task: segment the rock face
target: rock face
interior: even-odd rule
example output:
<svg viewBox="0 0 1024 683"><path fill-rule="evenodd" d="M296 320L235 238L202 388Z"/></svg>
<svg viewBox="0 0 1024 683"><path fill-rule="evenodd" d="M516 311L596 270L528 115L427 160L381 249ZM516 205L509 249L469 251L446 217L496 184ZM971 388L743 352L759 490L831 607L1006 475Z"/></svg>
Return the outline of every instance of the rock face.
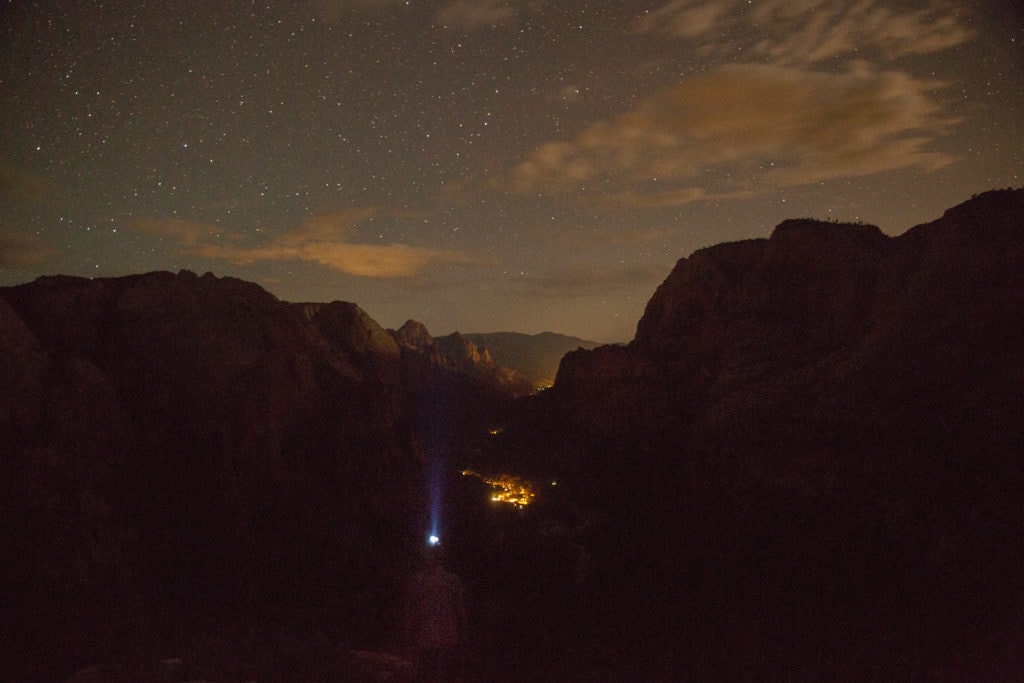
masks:
<svg viewBox="0 0 1024 683"><path fill-rule="evenodd" d="M0 517L0 554L7 558L0 589L10 623L4 661L26 662L25 677L38 677L43 661L60 662L46 649L63 651L76 664L90 661L90 651L113 647L137 623L156 613L235 615L238 629L282 619L364 637L395 624L403 572L416 548L427 504L425 478L428 456L439 456L451 468L516 394L529 391L513 372L494 363L486 350L457 334L435 341L423 325L411 321L391 334L352 302L286 304L252 283L183 271L106 279L50 277L0 291ZM165 623L138 637L156 639L185 624ZM81 637L56 627L72 616L80 622Z"/></svg>
<svg viewBox="0 0 1024 683"><path fill-rule="evenodd" d="M6 567L0 585L13 625L29 642L11 646L44 647L46 627L32 625L98 600L106 608L81 608L82 627L102 643L112 622L107 607L130 609L132 604L272 612L285 604L318 604L337 611L336 624L355 629L370 628L381 606L365 602L386 587L396 548L403 547L411 514L421 503L420 473L403 428L398 344L353 304L295 305L281 302L257 286L237 280L183 272L151 274L112 279L48 278L0 291L0 509L5 529L0 539Z"/></svg>
<svg viewBox="0 0 1024 683"><path fill-rule="evenodd" d="M441 357L434 352L439 350L433 338L430 334L425 325L413 320L408 320L397 330L391 334L400 346L423 353L434 354L438 362L442 362Z"/></svg>
<svg viewBox="0 0 1024 683"><path fill-rule="evenodd" d="M495 333L468 333L461 336L481 347L485 347L496 363L515 370L519 375L532 384L535 389L548 387L552 385L562 358L566 353L582 348L591 349L600 345L599 343L575 337L548 332L544 332L533 335L509 332L497 332Z"/></svg>
<svg viewBox="0 0 1024 683"><path fill-rule="evenodd" d="M222 633L245 634L232 644L259 660L270 644L290 663L304 659L295 652L338 652L336 643L382 643L398 617L397 592L422 528L424 462L483 450L541 473L556 468L565 517L584 520L568 543L540 544L519 529L485 547L514 555L520 587L573 586L573 596L554 591L502 632L519 638L546 608L574 621L559 637L581 649L594 678L604 678L603 662L650 680L867 679L1019 680L1024 674L1024 459L1024 190L987 192L896 238L868 226L787 220L769 238L706 248L681 261L651 299L632 343L571 352L563 359L554 388L507 407L516 385L481 340L458 334L435 340L419 322L386 332L353 303L288 304L250 283L207 275L158 273L114 279L48 278L0 291L0 591L5 622L0 655L12 680L65 680L76 668L116 660L123 643L150 655L191 637L206 652L220 651ZM489 584L494 557L479 557L477 587L492 585L490 607L507 586ZM551 583L563 559L573 566L571 581ZM236 668L232 680L267 678Z"/></svg>
<svg viewBox="0 0 1024 683"><path fill-rule="evenodd" d="M816 660L822 668L803 671L903 671L972 678L1024 671L1024 652L1001 646L1003 635L1024 631L1024 521L1024 297L1024 189L986 192L897 237L887 237L873 227L801 220L782 223L768 239L714 246L682 259L653 295L630 345L568 353L536 419L522 430L540 432L544 444L558 444L585 497L632 519L594 563L616 568L616 556L631 555L633 578L617 585L623 596L656 588L662 604L638 608L636 623L681 623L680 642L695 644L675 665L692 667L709 653L720 652L721 661L703 665L741 678L763 669L726 666L730 652L747 651L752 662L774 657L787 672ZM693 622L669 605L688 605L707 620ZM706 637L700 623L720 624L715 637ZM665 635L641 630L636 643Z"/></svg>
<svg viewBox="0 0 1024 683"><path fill-rule="evenodd" d="M650 301L630 345L575 352L564 358L554 390L583 431L611 438L660 433L671 422L673 439L741 443L778 440L780 429L810 445L884 438L941 440L951 425L1012 425L1022 415L1018 387L1021 373L1022 318L1018 312L1024 304L1023 191L998 191L984 194L948 212L940 219L891 239L872 226L836 224L803 220L782 222L769 238L709 247L681 260Z"/></svg>
<svg viewBox="0 0 1024 683"><path fill-rule="evenodd" d="M437 339L438 344L443 348L456 366L471 368L479 366L491 366L495 364L488 349L478 345L458 332Z"/></svg>
<svg viewBox="0 0 1024 683"><path fill-rule="evenodd" d="M437 339L433 338L422 323L409 320L400 329L389 331L401 351L403 401L417 448L429 458L439 457L454 466L466 466L461 454L479 449L482 436L494 422L501 422L513 398L530 393L531 387L511 370L494 363L486 349L482 349L457 333Z"/></svg>
<svg viewBox="0 0 1024 683"><path fill-rule="evenodd" d="M392 336L355 303L335 301L328 304L309 303L296 305L318 333L339 356L351 359L358 367L363 378L371 381L378 380L393 393L398 391L400 383L401 350Z"/></svg>
<svg viewBox="0 0 1024 683"><path fill-rule="evenodd" d="M461 379L476 384L482 392L492 392L509 397L522 396L531 392L533 388L528 379L520 376L516 371L494 362L488 349L457 332L438 338L432 337L423 324L409 319L398 331L393 331L392 335L404 352L404 356L410 363L437 371L447 371L459 375Z"/></svg>

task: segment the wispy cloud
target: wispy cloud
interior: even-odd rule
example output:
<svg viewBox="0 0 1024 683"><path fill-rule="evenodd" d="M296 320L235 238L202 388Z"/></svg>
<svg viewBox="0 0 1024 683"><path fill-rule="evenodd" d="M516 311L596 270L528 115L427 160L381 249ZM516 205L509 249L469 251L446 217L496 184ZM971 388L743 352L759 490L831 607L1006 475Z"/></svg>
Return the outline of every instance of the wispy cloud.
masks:
<svg viewBox="0 0 1024 683"><path fill-rule="evenodd" d="M571 139L544 144L514 169L509 180L512 189L522 192L594 194L604 203L623 206L674 206L716 196L746 196L760 188L799 185L837 177L856 177L899 168L937 169L953 161L949 155L928 148L952 121L943 118L929 94L938 86L897 71L878 71L860 61L842 73L820 72L786 66L731 64L664 89L640 101L634 109L615 118L593 124Z"/></svg>
<svg viewBox="0 0 1024 683"><path fill-rule="evenodd" d="M137 222L135 227L140 230L178 240L186 253L199 257L228 261L239 266L264 261L303 261L315 263L346 274L362 277L387 279L409 277L447 266L483 264L484 259L464 251L422 247L399 243L377 244L356 242L358 224L377 213L376 209L366 208L312 216L290 229L256 244L249 238L238 233L224 232L219 226L188 221L151 219Z"/></svg>
<svg viewBox="0 0 1024 683"><path fill-rule="evenodd" d="M444 26L461 30L472 31L491 26L504 24L514 19L518 14L517 3L500 0L456 0L448 3L438 10L435 16L435 21Z"/></svg>
<svg viewBox="0 0 1024 683"><path fill-rule="evenodd" d="M544 0L449 0L443 2L433 14L435 25L453 30L470 32L511 23L525 12L536 11L544 4ZM408 5L407 0L310 0L309 5L312 15L325 23L334 24L340 23L354 12L377 12Z"/></svg>
<svg viewBox="0 0 1024 683"><path fill-rule="evenodd" d="M45 262L56 253L50 246L36 239L10 235L0 235L0 268L19 268L39 265Z"/></svg>
<svg viewBox="0 0 1024 683"><path fill-rule="evenodd" d="M680 38L694 38L710 30L723 19L722 15L728 10L728 4L724 2L714 2L698 3L687 0L673 0L660 8L646 13L634 23L634 31L641 33L661 33Z"/></svg>
<svg viewBox="0 0 1024 683"><path fill-rule="evenodd" d="M139 232L163 238L167 238L178 243L187 249L221 240L240 241L246 239L243 234L230 231L220 225L180 219L136 218L131 224L133 229Z"/></svg>
<svg viewBox="0 0 1024 683"><path fill-rule="evenodd" d="M694 202L716 200L745 199L756 196L757 192L753 190L739 190L710 193L701 187L682 187L674 189L668 189L659 191L625 190L604 194L596 197L592 200L592 204L602 207L617 208L640 208L651 209L680 207Z"/></svg>
<svg viewBox="0 0 1024 683"><path fill-rule="evenodd" d="M203 245L193 251L197 256L225 260L241 266L259 261L280 260L292 260L313 262L350 275L374 278L389 278L406 277L419 274L425 270L447 265L476 263L476 259L463 252L418 247L402 244L375 245L337 242L286 245L279 243L250 248L225 245Z"/></svg>
<svg viewBox="0 0 1024 683"><path fill-rule="evenodd" d="M640 226L635 227L627 225L625 226L618 226L613 230L596 231L589 234L585 240L586 244L601 246L636 245L662 240L672 240L678 237L679 228ZM577 240L577 245L581 242Z"/></svg>
<svg viewBox="0 0 1024 683"><path fill-rule="evenodd" d="M404 0L309 0L308 6L312 15L318 19L328 24L337 24L353 11L376 11L399 5Z"/></svg>
<svg viewBox="0 0 1024 683"><path fill-rule="evenodd" d="M0 165L0 200L12 203L30 203L42 200L51 188L51 184L46 178L29 172Z"/></svg>
<svg viewBox="0 0 1024 683"><path fill-rule="evenodd" d="M891 58L941 51L969 40L975 33L958 16L936 3L925 3L925 8L908 11L894 8L877 0L858 0L854 2L838 3L827 0L760 0L754 4L743 0L673 0L634 21L633 30L639 33L661 34L684 40L700 41L701 47L709 54L745 55L754 59L768 59L777 64L812 64L835 58Z"/></svg>

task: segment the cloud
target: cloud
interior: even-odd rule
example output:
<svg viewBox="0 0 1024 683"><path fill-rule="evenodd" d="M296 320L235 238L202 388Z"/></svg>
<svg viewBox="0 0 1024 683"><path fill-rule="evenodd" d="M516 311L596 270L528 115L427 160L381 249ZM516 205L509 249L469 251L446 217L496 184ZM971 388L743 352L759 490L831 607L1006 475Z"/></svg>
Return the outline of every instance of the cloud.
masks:
<svg viewBox="0 0 1024 683"><path fill-rule="evenodd" d="M22 237L7 235L0 235L0 268L16 268L37 266L45 262L55 253L52 248L38 241Z"/></svg>
<svg viewBox="0 0 1024 683"><path fill-rule="evenodd" d="M365 207L336 212L312 215L276 239L281 246L289 246L315 244L327 244L344 243L357 234L357 228L358 224L376 215L379 211L372 207Z"/></svg>
<svg viewBox="0 0 1024 683"><path fill-rule="evenodd" d="M514 3L503 0L454 0L439 9L435 16L435 20L438 24L458 30L473 31L488 27L507 23L515 18L519 12Z"/></svg>
<svg viewBox="0 0 1024 683"><path fill-rule="evenodd" d="M338 24L352 11L370 12L377 11L401 4L403 0L309 0L309 10L315 18L328 24Z"/></svg>
<svg viewBox="0 0 1024 683"><path fill-rule="evenodd" d="M634 190L627 190L605 194L594 199L593 203L598 206L613 208L650 208L650 209L679 207L699 201L746 199L757 195L754 190L741 190L710 193L699 187L683 187L681 188L646 192Z"/></svg>
<svg viewBox="0 0 1024 683"><path fill-rule="evenodd" d="M667 273L666 266L638 265L628 265L618 268L596 268L590 267L568 268L550 271L540 275L526 277L521 281L530 294L544 296L568 298L602 296L612 296L626 292L638 286L661 282Z"/></svg>
<svg viewBox="0 0 1024 683"><path fill-rule="evenodd" d="M862 176L899 168L938 169L954 160L948 155L928 149L937 136L954 122L942 118L929 93L938 86L895 71L877 72L865 63L855 63L847 72L837 74L770 65L729 65L666 88L640 101L634 109L613 119L592 124L573 139L548 143L537 149L513 170L508 180L512 189L519 192L596 194L605 204L624 206L676 206L707 198L747 196L760 189L807 184L831 178Z"/></svg>
<svg viewBox="0 0 1024 683"><path fill-rule="evenodd" d="M434 13L434 21L437 25L454 30L470 32L510 23L516 20L524 12L537 11L543 4L544 0L446 0ZM406 0L309 0L309 10L313 16L327 24L339 24L354 12L365 13L379 12L409 4Z"/></svg>
<svg viewBox="0 0 1024 683"><path fill-rule="evenodd" d="M915 54L926 54L947 49L971 39L975 33L954 14L945 12L933 1L933 7L911 11L897 10L877 0L860 0L850 3L837 3L824 0L761 0L753 4L742 0L673 0L634 21L633 30L637 33L666 35L678 39L702 41L701 45L710 53L742 55L779 64L815 64L828 59L871 56L889 59Z"/></svg>
<svg viewBox="0 0 1024 683"><path fill-rule="evenodd" d="M0 166L0 197L4 202L17 203L33 203L42 200L50 189L50 184L44 177L28 172Z"/></svg>
<svg viewBox="0 0 1024 683"><path fill-rule="evenodd" d="M244 239L244 235L230 231L218 225L180 219L137 218L132 223L132 228L139 232L159 237L171 239L186 247L193 247L216 240L223 240L239 241Z"/></svg>
<svg viewBox="0 0 1024 683"><path fill-rule="evenodd" d="M311 216L296 226L259 244L248 244L249 240L239 233L224 232L219 226L174 219L170 220L150 219L136 222L135 227L144 232L174 238L180 242L185 252L194 256L227 261L239 266L264 261L305 261L315 263L349 275L373 278L401 278L419 275L429 270L454 265L474 265L484 263L483 259L463 251L421 247L398 243L382 244L366 244L353 241L357 234L357 224L378 213L374 208L365 208Z"/></svg>
<svg viewBox="0 0 1024 683"><path fill-rule="evenodd" d="M259 261L278 260L296 260L313 262L350 275L373 278L396 278L417 275L428 269L449 265L475 264L478 260L463 252L419 247L402 244L374 245L342 242L313 242L305 244L288 244L276 243L261 247L248 248L222 245L204 245L194 250L194 255L229 261L238 265L244 265Z"/></svg>
<svg viewBox="0 0 1024 683"><path fill-rule="evenodd" d="M618 226L613 230L598 231L587 234L584 243L601 246L611 246L641 244L661 240L675 240L678 236L679 228Z"/></svg>
<svg viewBox="0 0 1024 683"><path fill-rule="evenodd" d="M728 8L727 2L694 3L689 0L673 0L659 9L647 13L635 22L634 31L641 33L661 33L680 38L694 38L710 30L720 22L723 14Z"/></svg>

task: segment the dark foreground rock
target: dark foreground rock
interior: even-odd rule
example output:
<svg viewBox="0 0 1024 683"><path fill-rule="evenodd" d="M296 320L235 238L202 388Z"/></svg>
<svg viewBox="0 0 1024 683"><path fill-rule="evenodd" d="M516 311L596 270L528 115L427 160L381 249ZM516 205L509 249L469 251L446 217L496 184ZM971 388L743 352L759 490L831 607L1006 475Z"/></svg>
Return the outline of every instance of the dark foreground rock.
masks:
<svg viewBox="0 0 1024 683"><path fill-rule="evenodd" d="M513 384L483 346L460 334L438 342L416 322L388 333L353 304L287 304L249 283L182 272L96 280L56 277L0 291L0 520L3 676L16 680L144 680L175 675L214 681L364 680L401 661L402 585L419 560L426 504L425 465L444 460L447 562L467 583L471 628L459 665L464 680L1024 680L1024 239L1024 190L983 194L896 238L868 226L787 220L768 239L713 246L683 259L653 296L631 344L569 353L551 390L509 405ZM491 504L484 481L453 470L464 463L534 477L538 500L523 510Z"/></svg>
<svg viewBox="0 0 1024 683"><path fill-rule="evenodd" d="M329 623L336 633L371 633L391 616L380 599L404 561L399 549L408 546L415 509L422 508L419 466L400 427L398 348L389 336L356 307L338 302L314 308L285 304L249 282L181 272L96 280L56 277L4 290L0 299L3 391L0 395L2 544L6 655L31 667L105 660L106 650L170 639L198 614L219 614L225 631L294 618L293 607L301 605L308 619Z"/></svg>
<svg viewBox="0 0 1024 683"><path fill-rule="evenodd" d="M580 482L580 498L615 511L622 523L612 544L618 556L604 556L604 569L626 615L618 635L665 665L704 679L712 672L749 676L844 677L850 675L1001 679L1024 672L1024 517L1024 197L1024 189L987 192L896 238L869 226L787 220L768 239L713 246L681 260L650 301L631 344L570 353L561 365L555 388L539 400L526 432L542 434L540 450L555 442L562 468ZM660 626L635 629L630 622Z"/></svg>

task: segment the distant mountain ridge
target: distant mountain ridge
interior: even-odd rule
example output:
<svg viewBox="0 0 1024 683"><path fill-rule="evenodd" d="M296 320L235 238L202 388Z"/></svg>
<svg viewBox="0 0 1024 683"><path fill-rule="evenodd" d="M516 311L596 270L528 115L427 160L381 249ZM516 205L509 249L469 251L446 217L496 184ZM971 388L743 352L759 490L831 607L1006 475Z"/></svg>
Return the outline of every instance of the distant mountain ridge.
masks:
<svg viewBox="0 0 1024 683"><path fill-rule="evenodd" d="M67 680L65 666L115 656L110 644L133 642L138 625L190 634L204 614L211 635L233 614L241 625L295 626L290 636L354 643L400 622L399 586L419 557L426 505L425 464L439 454L453 461L485 451L557 476L569 511L586 511L579 524L546 524L543 538L490 535L487 515L465 514L462 550L481 588L503 555L527 586L551 586L557 568L568 582L582 610L566 610L634 663L696 679L744 680L769 661L774 671L853 680L891 677L1001 680L999 673L1024 671L1017 635L1024 629L1024 189L985 192L894 238L869 225L789 219L767 238L711 246L680 260L652 296L630 344L600 346L562 335L453 334L435 339L420 322L386 331L355 303L287 303L250 282L183 271L94 279L58 276L0 290L0 588L5 620L0 657L14 680ZM552 364L561 359L553 388L517 400Z"/></svg>
<svg viewBox="0 0 1024 683"><path fill-rule="evenodd" d="M589 349L597 347L600 343L571 336L550 332L531 334L511 332L493 332L491 333L464 333L460 336L487 350L494 362L517 371L535 387L545 387L553 384L561 360L566 353L582 348Z"/></svg>
<svg viewBox="0 0 1024 683"><path fill-rule="evenodd" d="M405 360L415 366L419 366L421 374L429 369L454 373L475 384L482 391L495 393L506 398L527 395L533 391L533 386L513 369L496 363L486 348L479 347L473 342L457 333L443 337L434 338L422 323L409 319L397 330L387 331L401 348Z"/></svg>
<svg viewBox="0 0 1024 683"><path fill-rule="evenodd" d="M887 237L877 227L800 219L781 222L769 238L722 244L702 249L681 260L650 299L630 345L570 353L563 363L554 391L572 404L574 417L599 433L650 433L667 420L690 432L736 441L758 438L758 426L774 433L783 414L815 426L813 434L794 423L791 434L819 440L833 429L847 437L854 421L905 432L912 422L921 437L931 428L911 406L927 403L953 419L948 410L964 404L953 388L973 396L978 385L999 388L956 420L977 424L1021 418L1018 388L1008 378L1019 378L1024 302L1024 189L986 192L897 237ZM990 408L975 414L981 404Z"/></svg>
<svg viewBox="0 0 1024 683"><path fill-rule="evenodd" d="M0 290L0 533L0 552L7 560L0 581L0 596L11 633L28 633L35 619L50 619L89 602L96 593L112 596L102 604L84 608L82 627L98 646L113 638L112 608L136 615L171 604L180 610L254 607L260 621L278 609L322 602L325 588L333 628L363 630L386 605L365 603L363 596L387 593L402 582L398 573L420 541L407 535L426 510L423 462L429 454L459 452L517 392L529 393L531 388L471 345L436 344L423 326L412 322L391 334L354 303L285 303L249 281L181 271L96 279L56 276ZM45 635L26 644L0 644L4 660L29 662L32 680L52 655Z"/></svg>
<svg viewBox="0 0 1024 683"><path fill-rule="evenodd" d="M647 625L634 642L681 642L690 654L665 656L665 668L703 677L699 658L718 652L714 670L724 680L743 679L750 670L724 663L741 651L755 663L771 657L783 671L797 672L812 659L829 663L812 678L868 679L881 672L955 680L1017 678L1024 670L1022 652L1001 647L1006 633L1024 633L1024 292L1024 189L985 192L894 238L872 226L805 220L783 221L768 238L710 246L681 259L650 300L631 344L568 353L552 389L533 399L534 409L507 439L523 454L532 440L536 460L575 480L583 498L632 519L607 546L634 552L631 573L610 595L659 592L634 620ZM677 618L683 624L669 641L662 626ZM616 565L612 554L593 563ZM708 622L722 627L705 636Z"/></svg>

